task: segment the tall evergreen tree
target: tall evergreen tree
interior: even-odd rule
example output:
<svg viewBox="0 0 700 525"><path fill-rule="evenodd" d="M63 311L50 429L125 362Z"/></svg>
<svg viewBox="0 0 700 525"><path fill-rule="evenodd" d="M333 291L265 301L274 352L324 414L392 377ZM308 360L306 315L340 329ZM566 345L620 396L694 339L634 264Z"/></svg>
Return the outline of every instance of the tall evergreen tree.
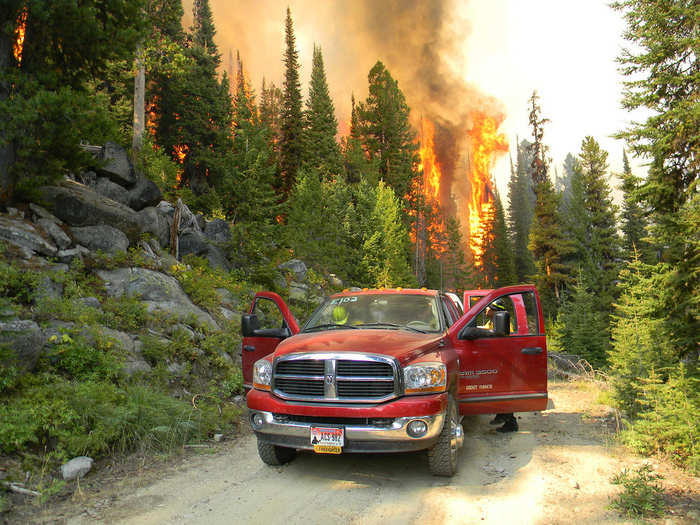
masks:
<svg viewBox="0 0 700 525"><path fill-rule="evenodd" d="M282 190L285 195L289 193L294 185L297 173L301 165L303 150L303 123L301 87L299 77L299 67L298 52L296 48L291 11L287 8L285 27L285 39L286 45L284 58L285 68L285 78L283 86L283 100L280 133L280 165L282 180Z"/></svg>
<svg viewBox="0 0 700 525"><path fill-rule="evenodd" d="M536 267L535 281L542 296L546 315L554 317L561 300L562 288L569 279L568 270L562 258L571 251L570 243L565 239L562 228L562 223L559 213L559 200L548 174L547 146L543 144L543 126L548 120L540 116L541 110L537 101L537 96L534 91L531 100L530 121L533 131L534 141L531 146L532 160L531 168L536 198L533 221L531 228L528 247L533 254Z"/></svg>
<svg viewBox="0 0 700 525"><path fill-rule="evenodd" d="M643 262L651 263L653 256L652 249L647 239L647 229L648 222L639 198L639 189L642 183L641 179L632 173L626 151L623 151L623 168L621 190L623 194L622 210L620 215L621 229L623 235L622 246L627 260L632 260L636 253Z"/></svg>
<svg viewBox="0 0 700 525"><path fill-rule="evenodd" d="M162 82L156 97L156 111L158 118L156 135L158 144L182 164L181 187L189 188L196 194L207 194L211 187L220 185L227 172L226 156L232 146L232 107L228 76L224 74L221 82L218 77L217 68L220 63L220 55L213 40L214 28L208 0L199 0L194 4L192 46L185 50L191 64L166 82Z"/></svg>
<svg viewBox="0 0 700 525"><path fill-rule="evenodd" d="M511 240L509 236L503 206L498 192L496 191L494 206L495 210L494 233L494 248L497 270L496 277L496 283L501 286L517 284L514 255Z"/></svg>
<svg viewBox="0 0 700 525"><path fill-rule="evenodd" d="M381 178L393 189L395 194L401 198L407 195L411 189L417 172L418 158L418 146L415 140L415 133L409 122L410 110L398 85L382 62L378 61L369 72L369 93L367 99L356 107L356 124L358 136L369 159L377 161Z"/></svg>
<svg viewBox="0 0 700 525"><path fill-rule="evenodd" d="M315 45L314 47L310 87L304 115L303 154L303 162L308 166L319 171L324 178L332 178L342 174L342 165L340 148L336 140L337 128L334 106L329 93L324 66L321 48Z"/></svg>
<svg viewBox="0 0 700 525"><path fill-rule="evenodd" d="M622 0L612 5L622 13L628 25L624 35L633 47L624 50L618 60L623 74L627 76L622 105L631 110L643 107L653 112L644 122L633 124L619 136L625 137L633 153L652 159L648 174L639 191L652 220L650 232L663 262L669 264L672 271L666 313L667 336L676 343L680 354L697 353L697 335L700 331L700 274L697 270L698 252L698 228L696 223L688 228L685 217L697 217L698 197L697 181L700 170L698 155L700 148L700 102L697 95L700 82L700 66L697 55L700 48L700 33L698 29L698 6L695 0Z"/></svg>
<svg viewBox="0 0 700 525"><path fill-rule="evenodd" d="M523 140L517 146L517 163L514 169L511 163L511 174L508 186L508 201L509 205L508 226L510 237L512 241L516 281L522 283L530 281L535 273L534 261L531 253L528 249L529 233L533 218L534 200L533 182L529 172L531 161L528 141Z"/></svg>
<svg viewBox="0 0 700 525"><path fill-rule="evenodd" d="M607 182L607 152L603 151L595 140L589 136L583 140L578 163L578 169L574 175L580 188L580 217L577 213L572 217L576 222L575 226L577 233L573 251L571 255L582 270L585 284L592 292L596 298L596 304L599 310L606 312L610 310L615 294L615 283L619 272L620 242L617 232L616 217L616 208L613 204L611 190Z"/></svg>

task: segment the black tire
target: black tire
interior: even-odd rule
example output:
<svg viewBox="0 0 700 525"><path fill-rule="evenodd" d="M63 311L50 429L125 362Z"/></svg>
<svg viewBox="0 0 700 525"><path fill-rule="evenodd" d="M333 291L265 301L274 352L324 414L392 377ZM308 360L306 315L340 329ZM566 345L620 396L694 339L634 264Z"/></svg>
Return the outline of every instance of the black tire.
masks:
<svg viewBox="0 0 700 525"><path fill-rule="evenodd" d="M258 439L257 444L259 456L266 465L278 466L290 462L296 455L296 451L295 449L283 447L263 442Z"/></svg>
<svg viewBox="0 0 700 525"><path fill-rule="evenodd" d="M457 414L456 404L450 394L448 401L447 413L443 427L436 444L428 450L429 467L432 475L439 476L451 477L457 472L458 452L457 440L453 432L453 427L460 424Z"/></svg>

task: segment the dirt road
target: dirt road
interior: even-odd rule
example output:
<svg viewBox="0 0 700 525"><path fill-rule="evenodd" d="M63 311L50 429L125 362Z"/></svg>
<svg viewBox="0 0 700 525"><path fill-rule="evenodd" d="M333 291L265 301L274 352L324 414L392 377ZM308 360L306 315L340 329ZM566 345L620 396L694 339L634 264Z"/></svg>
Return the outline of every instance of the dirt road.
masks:
<svg viewBox="0 0 700 525"><path fill-rule="evenodd" d="M465 419L465 445L462 449L458 474L450 480L433 477L428 473L427 460L424 454L327 456L303 453L290 464L276 468L266 466L258 459L254 435L247 434L210 455L196 455L158 476L131 477L97 493L89 494L61 509L47 509L36 520L41 523L208 524L385 524L568 524L631 523L606 508L611 495L619 490L608 482L613 474L642 462L613 446L609 430L614 422L608 409L595 403L598 393L590 384L550 383L550 395L556 407L543 413L520 414L520 432L502 435L489 426L486 415ZM700 490L697 479L654 462L656 470L664 473L679 495L674 512L657 523L685 524L695 522ZM691 491L683 494L677 491L683 488Z"/></svg>

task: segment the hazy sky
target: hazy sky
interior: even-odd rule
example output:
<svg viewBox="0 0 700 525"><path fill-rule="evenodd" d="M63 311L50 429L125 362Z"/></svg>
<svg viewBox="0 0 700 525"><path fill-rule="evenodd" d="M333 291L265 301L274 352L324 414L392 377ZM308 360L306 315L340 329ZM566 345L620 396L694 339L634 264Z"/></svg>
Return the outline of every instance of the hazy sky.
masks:
<svg viewBox="0 0 700 525"><path fill-rule="evenodd" d="M543 115L551 121L545 128L544 142L550 146L553 164L560 171L566 153L578 154L583 137L593 135L609 153L610 170L621 171L623 142L609 137L625 127L631 116L620 108L621 81L615 61L623 44L624 23L620 14L607 6L607 0L267 0L232 2L228 0L210 0L217 30L217 41L227 68L230 52L240 51L245 68L258 94L263 76L281 87L283 75L284 21L287 5L291 8L300 60L302 89L306 94L314 42L322 46L329 85L341 130L348 124L351 93L360 101L367 95L367 73L377 59L384 61L403 89L414 112L443 114L464 98L472 108L482 103L507 116L501 127L514 152L516 137L530 139L528 100L533 90L538 90ZM508 155L498 161L493 170L502 196L509 174ZM445 100L435 94L435 85L441 82L448 86ZM423 71L428 71L433 55L440 64L426 81ZM632 158L633 170L640 176L646 171ZM191 0L185 0L186 20L191 20ZM428 49L429 59L417 55Z"/></svg>

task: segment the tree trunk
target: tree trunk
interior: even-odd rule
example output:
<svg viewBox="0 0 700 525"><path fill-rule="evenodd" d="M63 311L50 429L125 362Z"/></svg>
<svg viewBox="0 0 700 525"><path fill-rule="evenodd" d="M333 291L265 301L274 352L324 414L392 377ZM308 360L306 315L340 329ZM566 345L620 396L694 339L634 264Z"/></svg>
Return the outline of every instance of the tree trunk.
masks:
<svg viewBox="0 0 700 525"><path fill-rule="evenodd" d="M12 143L6 143L6 128L0 125L0 209L6 208L11 202L15 181L11 169L14 163L14 149ZM12 46L13 42L11 36L0 30L0 75L4 75L12 65ZM9 98L11 87L8 81L0 78L0 103Z"/></svg>
<svg viewBox="0 0 700 525"><path fill-rule="evenodd" d="M133 125L133 133L132 148L135 161L143 145L143 136L145 128L145 66L143 54L143 46L139 45L137 49L135 61L136 69L136 74L134 86L134 102Z"/></svg>

